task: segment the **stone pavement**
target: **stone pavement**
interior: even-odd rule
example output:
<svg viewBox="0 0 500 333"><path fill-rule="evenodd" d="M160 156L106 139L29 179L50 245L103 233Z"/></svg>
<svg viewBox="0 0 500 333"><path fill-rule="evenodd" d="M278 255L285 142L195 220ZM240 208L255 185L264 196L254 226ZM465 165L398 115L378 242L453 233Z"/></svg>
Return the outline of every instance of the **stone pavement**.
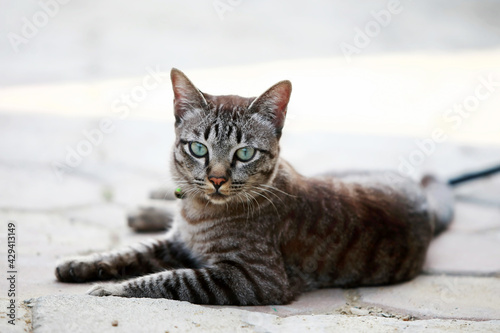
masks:
<svg viewBox="0 0 500 333"><path fill-rule="evenodd" d="M5 229L8 221L16 222L18 259L17 301L19 305L15 329L7 323L6 310L8 299L4 291L0 297L0 332L174 332L272 332L335 331L350 332L399 330L416 331L427 329L432 331L499 332L500 325L500 176L492 177L456 188L457 210L455 223L431 245L423 274L412 281L400 285L368 288L319 290L303 295L293 303L285 306L237 307L201 306L166 300L106 298L96 298L84 295L89 285L57 283L53 273L57 259L67 256L111 249L148 238L155 234L137 234L128 229L125 218L127 211L147 202L150 189L169 185L167 162L173 137L171 121L126 120L74 168L65 169L67 173L55 173L51 166L54 161L65 161L65 146L81 140L81 130L95 127L98 119L12 113L5 110L0 115L0 220ZM414 149L414 139L402 137L367 136L326 132L289 131L282 138L283 155L302 172L309 175L326 170L398 168L399 156L406 155ZM443 142L417 171L434 170L442 177L450 177L463 171L492 165L499 162L500 147L488 146L477 147ZM6 259L5 230L0 230L0 266L4 273ZM327 143L331 154L322 154L317 143ZM6 283L2 277L0 285L3 291Z"/></svg>

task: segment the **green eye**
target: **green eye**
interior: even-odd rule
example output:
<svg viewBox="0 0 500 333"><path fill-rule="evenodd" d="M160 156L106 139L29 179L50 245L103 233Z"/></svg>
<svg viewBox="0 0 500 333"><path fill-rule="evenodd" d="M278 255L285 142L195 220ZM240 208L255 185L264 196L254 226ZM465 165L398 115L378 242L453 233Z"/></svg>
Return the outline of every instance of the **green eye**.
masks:
<svg viewBox="0 0 500 333"><path fill-rule="evenodd" d="M239 160L245 162L250 160L254 157L255 153L255 149L251 147L243 147L245 148L241 148L236 151L236 155Z"/></svg>
<svg viewBox="0 0 500 333"><path fill-rule="evenodd" d="M193 156L198 157L200 158L205 156L208 152L208 150L206 146L198 142L193 142L189 144L190 150Z"/></svg>

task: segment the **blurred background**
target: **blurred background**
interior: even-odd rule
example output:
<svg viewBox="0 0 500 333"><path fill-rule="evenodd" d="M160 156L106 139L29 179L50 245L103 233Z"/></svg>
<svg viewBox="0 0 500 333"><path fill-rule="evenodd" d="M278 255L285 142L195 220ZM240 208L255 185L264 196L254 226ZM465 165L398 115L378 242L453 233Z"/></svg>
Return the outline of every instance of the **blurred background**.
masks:
<svg viewBox="0 0 500 333"><path fill-rule="evenodd" d="M500 163L500 2L496 0L371 0L313 0L309 1L203 0L180 1L160 0L0 0L0 221L18 221L21 254L20 265L26 267L19 285L24 298L63 292L83 292L88 286L56 284L52 275L56 259L77 253L109 249L149 236L133 234L126 226L126 213L146 200L152 189L170 185L168 162L174 136L170 68L175 67L184 71L201 90L211 94L258 95L280 80L290 79L294 85L282 141L282 154L301 172L308 175L328 170L391 169L415 178L427 171L446 178ZM491 232L500 219L500 177L492 178L461 187L456 193L462 201L457 214L468 229L482 228L481 237L471 239L451 235L444 239L446 250L435 249L431 270L460 272L462 265L474 272L492 268L498 273L498 233ZM470 256L463 264L460 252Z"/></svg>
<svg viewBox="0 0 500 333"><path fill-rule="evenodd" d="M500 147L500 3L494 0L356 1L255 1L237 0L149 1L0 0L0 116L3 120L0 124L0 164L4 169L6 187L34 187L34 180L16 168L33 168L48 175L36 178L42 188L66 186L73 181L93 178L128 188L122 180L132 181L127 172L138 170L134 175L145 188L168 178L167 160L173 135L172 96L169 75L172 66L183 70L203 92L257 96L278 80L290 79L294 85L283 142L283 154L303 172L312 173L334 168L344 169L373 167L399 169L414 177L428 170L448 175L497 162L495 154L483 154L485 161L476 156L450 163L459 145ZM4 201L19 204L18 196L4 193ZM103 119L113 128L107 133L98 127ZM325 157L324 147L316 142L328 142L332 153ZM54 203L71 196L55 195ZM124 169L129 168L121 177L117 169ZM152 181L145 184L139 174ZM82 184L70 188L78 192ZM146 195L140 191L135 198Z"/></svg>
<svg viewBox="0 0 500 333"><path fill-rule="evenodd" d="M0 110L91 117L109 114L115 100L128 91L152 70L165 73L159 89L153 89L135 107L130 119L143 118L171 121L171 94L167 72L173 67L184 70L203 91L216 94L257 95L278 80L291 79L295 87L289 113L288 130L319 130L368 134L428 137L437 126L448 132L452 141L500 144L496 123L498 119L498 92L472 106L474 117L465 116L449 109L464 102L484 80L492 80L499 67L500 22L497 18L500 6L496 0L418 1L331 1L327 0L295 1L198 0L188 1L116 1L36 0L13 1L1 0L0 35Z"/></svg>
<svg viewBox="0 0 500 333"><path fill-rule="evenodd" d="M91 0L29 0L17 1L1 0L0 43L0 85L5 86L25 84L98 80L143 75L146 66L158 66L166 71L173 66L184 69L194 69L227 66L239 66L274 61L344 56L339 45L344 42L352 45L357 29L364 30L365 25L374 18L373 13L388 11L391 3L397 4L387 23L370 43L360 51L359 57L387 53L422 53L439 54L494 49L500 47L500 21L498 17L500 5L496 0L436 0L414 1L405 0L369 1L314 0L306 2L294 0L281 1L213 0L171 1L149 0L145 1ZM15 39L11 33L26 39L13 49L11 39ZM36 29L24 28L27 21L34 25ZM40 11L49 13L47 20Z"/></svg>

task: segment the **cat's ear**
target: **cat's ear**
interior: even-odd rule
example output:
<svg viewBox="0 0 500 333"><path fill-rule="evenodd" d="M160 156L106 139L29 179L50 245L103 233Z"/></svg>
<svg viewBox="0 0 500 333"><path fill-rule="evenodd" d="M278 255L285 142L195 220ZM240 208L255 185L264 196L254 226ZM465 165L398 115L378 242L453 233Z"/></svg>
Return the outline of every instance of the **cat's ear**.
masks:
<svg viewBox="0 0 500 333"><path fill-rule="evenodd" d="M254 100L249 107L249 112L254 112L259 114L269 121L275 126L277 134L281 134L281 131L284 125L287 109L292 89L291 81L285 80L274 85L261 95Z"/></svg>
<svg viewBox="0 0 500 333"><path fill-rule="evenodd" d="M171 73L171 78L174 95L174 113L177 123L181 122L187 112L191 111L196 108L202 108L207 106L207 101L203 95L186 76L183 72L175 68L172 68Z"/></svg>

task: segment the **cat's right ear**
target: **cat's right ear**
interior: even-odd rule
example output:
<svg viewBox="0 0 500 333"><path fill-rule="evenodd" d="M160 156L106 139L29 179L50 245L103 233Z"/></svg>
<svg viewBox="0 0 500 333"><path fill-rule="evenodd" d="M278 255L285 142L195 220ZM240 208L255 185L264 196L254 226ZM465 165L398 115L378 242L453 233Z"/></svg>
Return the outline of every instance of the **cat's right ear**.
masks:
<svg viewBox="0 0 500 333"><path fill-rule="evenodd" d="M197 108L203 108L207 106L207 102L203 95L186 76L183 72L175 68L172 68L171 73L171 78L174 95L174 113L176 121L176 124L180 124L189 112Z"/></svg>

